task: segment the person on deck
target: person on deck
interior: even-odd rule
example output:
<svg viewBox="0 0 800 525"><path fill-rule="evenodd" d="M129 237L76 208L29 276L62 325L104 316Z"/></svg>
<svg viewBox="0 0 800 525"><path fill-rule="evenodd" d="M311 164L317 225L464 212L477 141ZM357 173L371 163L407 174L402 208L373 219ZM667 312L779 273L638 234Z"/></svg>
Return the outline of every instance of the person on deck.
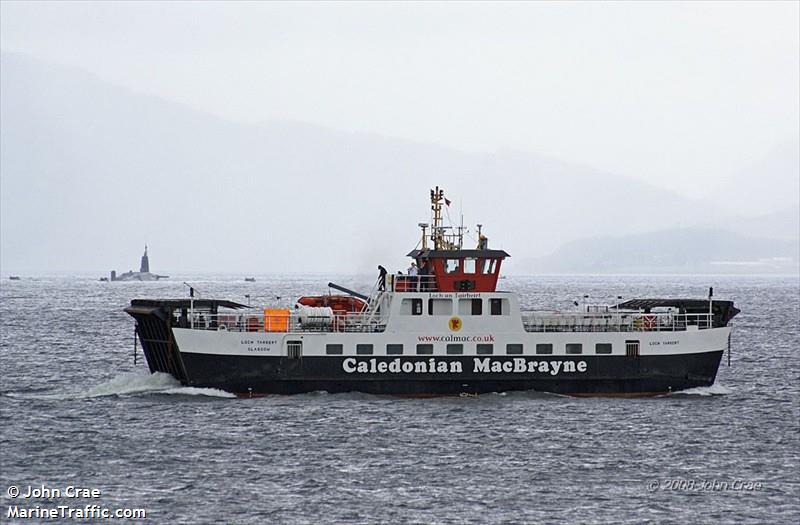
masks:
<svg viewBox="0 0 800 525"><path fill-rule="evenodd" d="M429 287L429 277L428 279L429 271L429 264L427 261L423 261L419 269L418 273L420 277L418 278L420 282L420 291L427 291Z"/></svg>
<svg viewBox="0 0 800 525"><path fill-rule="evenodd" d="M387 270L383 266L379 265L378 268L379 272L378 285L378 291L385 291Z"/></svg>
<svg viewBox="0 0 800 525"><path fill-rule="evenodd" d="M418 291L418 269L416 263L412 262L410 267L409 267L407 272L409 277L409 287L410 291Z"/></svg>

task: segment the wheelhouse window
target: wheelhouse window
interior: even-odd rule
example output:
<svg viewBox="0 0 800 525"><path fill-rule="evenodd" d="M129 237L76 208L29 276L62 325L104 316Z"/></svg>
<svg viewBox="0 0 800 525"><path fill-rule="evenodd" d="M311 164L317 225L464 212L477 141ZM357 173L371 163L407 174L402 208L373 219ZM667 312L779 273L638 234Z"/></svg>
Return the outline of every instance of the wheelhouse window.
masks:
<svg viewBox="0 0 800 525"><path fill-rule="evenodd" d="M463 344L447 344L446 347L446 353L449 355L459 355L463 354Z"/></svg>
<svg viewBox="0 0 800 525"><path fill-rule="evenodd" d="M428 307L429 315L452 315L452 299L428 299Z"/></svg>
<svg viewBox="0 0 800 525"><path fill-rule="evenodd" d="M401 344L387 344L386 347L386 351L387 355L399 355L403 354L403 345Z"/></svg>
<svg viewBox="0 0 800 525"><path fill-rule="evenodd" d="M445 273L454 273L458 272L459 268L459 259L446 259L444 267Z"/></svg>
<svg viewBox="0 0 800 525"><path fill-rule="evenodd" d="M582 354L582 344L578 343L567 343L566 346L566 354L568 354L573 355Z"/></svg>
<svg viewBox="0 0 800 525"><path fill-rule="evenodd" d="M536 354L552 354L553 352L553 344L549 343L537 343L535 349Z"/></svg>
<svg viewBox="0 0 800 525"><path fill-rule="evenodd" d="M491 274L495 273L496 259L484 259L482 262L482 273L487 274Z"/></svg>
<svg viewBox="0 0 800 525"><path fill-rule="evenodd" d="M327 344L326 347L326 354L331 355L339 355L343 354L343 344Z"/></svg>
<svg viewBox="0 0 800 525"><path fill-rule="evenodd" d="M357 344L356 347L356 354L359 355L372 355L373 353L373 345L371 344Z"/></svg>
<svg viewBox="0 0 800 525"><path fill-rule="evenodd" d="M515 343L511 343L506 345L506 354L509 355L519 355L523 353L523 345L521 344Z"/></svg>
<svg viewBox="0 0 800 525"><path fill-rule="evenodd" d="M493 354L493 345L491 344L477 344L477 348L476 346L478 356L479 355L488 355Z"/></svg>
<svg viewBox="0 0 800 525"><path fill-rule="evenodd" d="M472 258L465 258L463 262L463 273L472 274L476 273L477 266L476 259Z"/></svg>
<svg viewBox="0 0 800 525"><path fill-rule="evenodd" d="M416 349L416 353L420 355L429 355L433 354L433 345L431 344L417 344Z"/></svg>
<svg viewBox="0 0 800 525"><path fill-rule="evenodd" d="M611 354L612 352L612 344L610 343L597 343L595 346L595 353L598 354Z"/></svg>

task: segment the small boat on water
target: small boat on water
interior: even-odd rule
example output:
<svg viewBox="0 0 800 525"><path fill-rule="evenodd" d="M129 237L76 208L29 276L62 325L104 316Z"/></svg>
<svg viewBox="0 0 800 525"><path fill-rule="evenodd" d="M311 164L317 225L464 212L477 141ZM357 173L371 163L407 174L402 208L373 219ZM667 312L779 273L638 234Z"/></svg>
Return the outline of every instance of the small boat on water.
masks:
<svg viewBox="0 0 800 525"><path fill-rule="evenodd" d="M711 290L707 299L640 298L609 305L585 305L572 311L525 311L516 292L497 290L502 263L510 254L490 247L479 227L477 248L464 247L464 228L444 226L442 210L449 202L438 187L431 191L431 223L420 224L423 232L418 247L408 253L413 269L408 275L389 275L383 267L376 287L366 295L329 283L343 295L302 296L293 308L255 308L221 299L184 299L134 299L125 310L136 320L136 330L151 372L168 372L186 385L219 388L242 396L303 393L317 391L423 396L438 395L469 396L492 392L532 390L572 395L635 396L654 395L713 384L724 352L730 350L731 320L739 312L730 301L713 300Z"/></svg>
<svg viewBox="0 0 800 525"><path fill-rule="evenodd" d="M245 282L256 282L256 281L255 277L247 277L243 280L245 280Z"/></svg>
<svg viewBox="0 0 800 525"><path fill-rule="evenodd" d="M18 281L22 279L18 276L13 275L8 277L11 280Z"/></svg>

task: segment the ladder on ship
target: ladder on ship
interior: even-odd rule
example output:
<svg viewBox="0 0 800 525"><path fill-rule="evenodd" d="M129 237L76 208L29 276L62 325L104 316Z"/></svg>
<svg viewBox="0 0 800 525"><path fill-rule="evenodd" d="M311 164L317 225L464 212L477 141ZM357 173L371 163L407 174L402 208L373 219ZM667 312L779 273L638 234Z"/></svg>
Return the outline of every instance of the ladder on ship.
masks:
<svg viewBox="0 0 800 525"><path fill-rule="evenodd" d="M381 305L382 307L387 291L378 289L378 282L376 282L369 294L367 304L362 312L364 325L371 327L377 325L381 315Z"/></svg>

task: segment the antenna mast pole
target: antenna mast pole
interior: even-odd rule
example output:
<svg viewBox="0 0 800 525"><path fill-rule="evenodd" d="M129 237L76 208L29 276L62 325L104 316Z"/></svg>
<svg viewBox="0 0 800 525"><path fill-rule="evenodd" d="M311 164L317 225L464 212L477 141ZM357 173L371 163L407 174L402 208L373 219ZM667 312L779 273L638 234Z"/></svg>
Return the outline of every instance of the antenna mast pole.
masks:
<svg viewBox="0 0 800 525"><path fill-rule="evenodd" d="M459 235L459 240L458 249L463 249L463 237L465 229L464 225L463 206L463 202L460 198L459 205L460 218Z"/></svg>
<svg viewBox="0 0 800 525"><path fill-rule="evenodd" d="M444 198L443 195L443 191L437 185L434 190L431 190L431 206L433 217L431 228L431 234L435 250L441 249L443 245L443 227L442 208L441 203Z"/></svg>
<svg viewBox="0 0 800 525"><path fill-rule="evenodd" d="M190 328L194 329L194 304L195 288L189 284L185 282L182 283L189 288L190 298Z"/></svg>

